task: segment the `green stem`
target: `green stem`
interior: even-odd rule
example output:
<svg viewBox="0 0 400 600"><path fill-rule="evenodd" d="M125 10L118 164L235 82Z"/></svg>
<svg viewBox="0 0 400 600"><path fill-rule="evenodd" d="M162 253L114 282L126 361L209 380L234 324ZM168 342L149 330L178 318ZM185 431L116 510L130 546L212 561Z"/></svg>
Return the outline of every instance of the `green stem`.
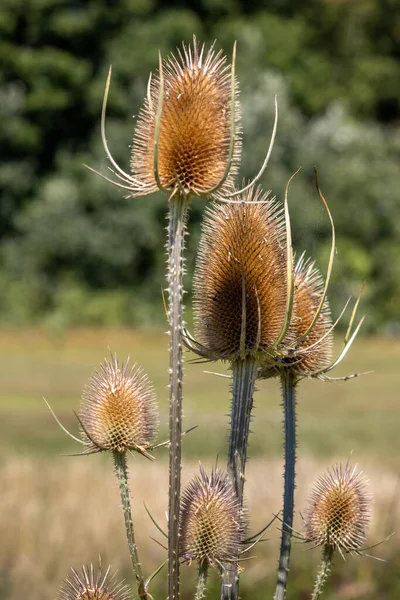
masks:
<svg viewBox="0 0 400 600"><path fill-rule="evenodd" d="M323 553L316 580L314 590L312 595L311 600L318 600L322 592L322 589L330 573L331 569L333 550L332 546L324 546Z"/></svg>
<svg viewBox="0 0 400 600"><path fill-rule="evenodd" d="M184 241L188 208L188 200L186 196L179 194L169 200L168 251L168 281L169 309L168 313L170 342L169 347L169 424L170 437L169 474L168 566L169 564L168 579L169 600L178 600L179 596L179 524L181 473L182 400L183 357L182 352L183 306L183 286L182 282L184 268L183 257Z"/></svg>
<svg viewBox="0 0 400 600"><path fill-rule="evenodd" d="M290 557L294 507L295 473L296 449L296 413L295 415L296 403L295 392L296 380L295 376L290 370L281 376L284 416L284 442L285 456L284 479L283 518L280 553L277 582L275 596L275 600L284 600L286 593L287 582L290 565Z"/></svg>
<svg viewBox="0 0 400 600"><path fill-rule="evenodd" d="M145 588L144 581L135 540L131 508L126 457L125 453L114 452L114 466L119 486L124 517L127 540L133 569L137 583L139 597L144 600L149 599Z"/></svg>
<svg viewBox="0 0 400 600"><path fill-rule="evenodd" d="M205 562L199 564L199 568L196 589L195 600L202 600L206 595L207 590L208 570L209 565L207 561L203 561Z"/></svg>
<svg viewBox="0 0 400 600"><path fill-rule="evenodd" d="M233 380L232 389L231 424L230 432L228 458L228 474L232 481L241 506L243 505L243 496L245 468L252 407L257 369L257 362L252 358L248 358L235 361L232 365ZM221 600L234 600L238 598L239 588L238 566L236 562L230 562L223 565L221 577Z"/></svg>

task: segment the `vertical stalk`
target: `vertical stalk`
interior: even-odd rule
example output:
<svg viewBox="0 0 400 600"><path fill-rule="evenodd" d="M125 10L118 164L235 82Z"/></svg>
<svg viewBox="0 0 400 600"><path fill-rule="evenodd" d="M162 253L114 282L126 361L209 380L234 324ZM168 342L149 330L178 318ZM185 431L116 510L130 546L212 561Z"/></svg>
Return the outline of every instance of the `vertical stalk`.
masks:
<svg viewBox="0 0 400 600"><path fill-rule="evenodd" d="M330 573L331 569L332 560L333 552L333 547L325 545L323 551L323 553L317 576L311 600L318 600L322 591L322 589Z"/></svg>
<svg viewBox="0 0 400 600"><path fill-rule="evenodd" d="M126 533L133 570L136 578L138 589L138 594L141 599L146 600L148 597L145 587L137 547L135 540L131 508L126 457L125 453L114 452L114 466L119 486L124 517Z"/></svg>
<svg viewBox="0 0 400 600"><path fill-rule="evenodd" d="M179 524L181 473L182 400L183 357L182 352L183 306L183 286L182 282L184 269L183 258L184 241L188 208L188 198L183 194L178 194L169 200L168 253L168 284L169 308L168 313L170 341L169 346L169 422L170 440L169 465L168 560L168 580L169 600L178 600L179 596Z"/></svg>
<svg viewBox="0 0 400 600"><path fill-rule="evenodd" d="M296 401L295 394L296 378L294 373L289 371L281 375L282 393L282 403L284 411L284 447L285 455L284 478L283 517L280 552L277 582L275 596L275 600L285 600L288 574L290 566L290 559L294 504L295 476L296 446Z"/></svg>
<svg viewBox="0 0 400 600"><path fill-rule="evenodd" d="M247 358L243 360L236 360L232 365L233 378L232 389L231 424L229 441L228 462L228 474L231 479L241 506L243 505L243 496L245 467L249 432L257 367L255 359ZM234 600L238 598L238 572L237 563L232 562L223 564L221 579L221 600Z"/></svg>
<svg viewBox="0 0 400 600"><path fill-rule="evenodd" d="M207 561L202 562L204 563L199 563L199 568L195 596L195 600L202 600L206 595L207 590L208 570L209 565Z"/></svg>

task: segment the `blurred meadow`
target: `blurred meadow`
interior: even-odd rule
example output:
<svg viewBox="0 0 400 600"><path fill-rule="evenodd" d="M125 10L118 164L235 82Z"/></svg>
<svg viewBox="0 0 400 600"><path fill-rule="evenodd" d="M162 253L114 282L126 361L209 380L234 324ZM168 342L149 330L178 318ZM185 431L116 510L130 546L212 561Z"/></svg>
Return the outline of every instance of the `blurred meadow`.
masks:
<svg viewBox="0 0 400 600"><path fill-rule="evenodd" d="M41 398L45 397L65 426L77 432L76 411L84 383L111 349L122 361L128 356L142 365L155 385L161 412L160 440L167 439L167 340L161 290L164 285L166 199L158 195L133 200L83 168L85 162L108 176L108 165L100 137L100 111L108 66L114 66L108 106L107 139L117 162L127 170L134 123L145 94L149 72L157 70L158 50L165 56L196 36L230 55L234 40L238 41L237 73L243 117L243 155L240 179L255 175L266 151L273 122L275 93L279 103L278 133L270 163L260 183L281 201L288 178L302 166L290 189L289 199L295 250L313 256L324 274L330 249L330 225L314 188L314 164L336 224L336 256L329 298L335 317L349 296L356 296L365 281L360 312L368 314L362 332L334 376L373 371L346 382L304 381L299 388L298 427L298 479L295 527L302 528L299 512L312 481L328 467L351 456L368 477L376 500L370 540L374 544L395 530L393 538L369 553L387 560L383 563L367 557L351 557L344 563L338 559L324 596L327 600L397 600L400 596L400 397L400 24L397 0L279 0L114 0L1 0L0 11L0 600L51 600L70 567L97 560L99 553L127 578L131 576L117 489L107 457L64 457L79 449L58 427ZM225 464L229 417L229 379L204 373L205 369L227 376L223 365L193 364L186 354L184 410L185 427L199 426L184 438L184 481L188 480L200 461L207 467ZM247 491L251 532L257 532L280 509L282 489L282 420L278 382L264 381L258 385L249 451ZM144 510L144 500L155 518L164 526L167 503L167 451L160 448L153 464L138 456L130 461L137 534L147 574L163 561L166 553L151 537L163 541ZM243 600L273 597L280 523L274 522L265 541L250 552L257 557L243 563ZM309 599L319 555L295 543L288 599ZM191 322L191 281L205 201L193 199L187 244L186 317ZM183 600L191 599L195 566L183 569ZM154 598L165 597L165 571L155 582ZM218 597L216 576L209 597ZM342 342L338 330L336 351Z"/></svg>

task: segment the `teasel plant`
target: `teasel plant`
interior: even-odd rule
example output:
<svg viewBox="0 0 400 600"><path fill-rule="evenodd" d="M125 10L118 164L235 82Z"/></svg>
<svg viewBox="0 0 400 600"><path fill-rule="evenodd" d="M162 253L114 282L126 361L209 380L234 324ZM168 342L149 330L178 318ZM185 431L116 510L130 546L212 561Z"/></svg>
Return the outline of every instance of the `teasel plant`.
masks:
<svg viewBox="0 0 400 600"><path fill-rule="evenodd" d="M160 55L158 73L149 77L146 97L139 115L133 142L129 173L125 172L115 161L108 147L105 124L107 102L111 76L111 67L107 79L101 117L101 133L104 149L110 162L114 180L89 167L88 168L127 193L127 197L142 196L159 191L167 195L169 209L167 243L168 266L167 271L168 290L169 354L170 449L169 468L168 553L169 571L169 600L177 600L179 595L179 503L181 480L182 389L183 369L183 356L182 352L184 248L190 196L209 198L225 203L237 203L236 198L249 189L260 179L267 166L275 140L278 115L277 102L275 97L275 120L267 154L259 172L243 190L234 189L233 184L239 168L241 153L241 127L238 83L235 76L236 42L234 46L231 66L221 51L215 52L213 44L208 51L193 38L193 47L183 45L183 49L163 60Z"/></svg>
<svg viewBox="0 0 400 600"><path fill-rule="evenodd" d="M162 567L159 568L145 580L144 578L135 537L132 515L127 462L127 453L138 453L152 461L153 457L150 451L167 443L154 444L158 428L158 410L153 386L142 369L135 364L130 366L129 359L120 365L115 354L103 362L90 378L83 391L79 413L75 413L79 423L81 436L77 438L65 428L58 419L47 402L49 408L60 427L74 440L85 447L78 455L88 455L107 451L113 455L114 468L119 488L124 518L125 528L131 562L137 585L139 598L149 600L148 587L152 579ZM112 597L98 595L99 600L103 598L112 599ZM120 600L117 595L115 600Z"/></svg>
<svg viewBox="0 0 400 600"><path fill-rule="evenodd" d="M241 554L247 525L245 512L240 503L231 481L218 469L213 470L209 476L200 465L200 473L192 478L182 494L180 532L180 554L183 561L189 564L196 560L198 567L198 575L196 589L195 600L200 600L206 596L208 571L210 566L222 574L225 561L236 562Z"/></svg>
<svg viewBox="0 0 400 600"><path fill-rule="evenodd" d="M332 236L330 255L325 282L314 263L302 253L293 270L288 276L291 280L289 292L292 300L288 303L292 308L287 336L282 340L273 357L268 355L264 364L258 372L258 378L263 379L278 376L281 380L284 432L284 486L281 539L275 600L285 599L290 561L294 506L296 448L296 391L298 382L305 378L318 378L326 381L345 380L359 376L357 373L341 378L332 378L326 374L340 363L348 351L357 335L364 319L363 316L353 330L353 326L361 294L357 298L351 315L342 350L336 359L332 361L333 331L349 304L348 300L335 323L332 322L327 293L333 266L335 251L335 231L334 222L327 203L319 187L317 174L315 170L315 180L317 191L329 217Z"/></svg>
<svg viewBox="0 0 400 600"><path fill-rule="evenodd" d="M307 499L303 516L304 532L300 539L310 544L312 548L322 547L322 556L311 600L317 600L321 594L325 583L331 571L333 556L337 550L344 560L346 554L352 554L363 555L364 551L376 545L364 548L366 533L371 521L372 496L368 492L367 481L362 472L357 469L357 465L352 468L348 460L345 466L338 464L319 477Z"/></svg>
<svg viewBox="0 0 400 600"><path fill-rule="evenodd" d="M90 566L83 565L80 573L73 568L71 568L72 574L66 578L57 595L57 600L131 600L131 596L129 586L122 581L117 581L115 572L112 576L110 565L103 574L102 569L101 558L99 558L99 564L97 570L94 567L92 562Z"/></svg>
<svg viewBox="0 0 400 600"><path fill-rule="evenodd" d="M227 471L242 506L248 441L256 377L267 355L274 355L281 342L288 334L291 312L288 273L292 271L292 253L287 185L283 209L271 198L259 188L253 186L240 196L242 203L233 205L216 204L208 210L204 223L195 270L193 291L194 335L186 332L185 344L204 361L225 361L229 363L232 373L232 398ZM222 598L238 598L238 563L232 562L224 564Z"/></svg>

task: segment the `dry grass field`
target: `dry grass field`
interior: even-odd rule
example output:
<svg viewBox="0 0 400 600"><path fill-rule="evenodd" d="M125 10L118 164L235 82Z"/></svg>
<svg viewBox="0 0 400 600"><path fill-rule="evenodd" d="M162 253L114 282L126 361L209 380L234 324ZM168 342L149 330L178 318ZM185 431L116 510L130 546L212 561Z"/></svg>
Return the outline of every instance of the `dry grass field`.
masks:
<svg viewBox="0 0 400 600"><path fill-rule="evenodd" d="M111 348L122 361L129 355L143 366L156 386L161 415L160 440L167 436L167 335L127 331L74 331L58 336L37 330L0 332L0 600L49 600L55 597L58 586L70 567L97 560L98 554L129 578L129 565L117 490L109 457L66 457L59 454L77 451L75 444L59 430L42 400L43 395L68 427L77 430L72 411L78 407L81 389L93 370ZM346 460L350 453L367 475L375 497L374 518L370 539L373 543L400 527L400 402L400 341L359 338L336 375L370 370L374 373L344 383L326 384L315 381L305 382L299 387L298 402L299 455L296 527L301 528L299 513L311 482L328 466L339 460ZM204 374L204 370L226 373L223 365L198 365L187 362L185 372L185 425L199 427L184 438L184 480L188 479L200 460L207 467L225 462L229 404L229 379ZM279 387L276 382L261 382L256 396L247 477L247 493L251 532L259 530L280 507L282 478L281 451L282 438ZM339 559L325 596L327 600L339 599L394 600L400 598L400 540L396 532L389 542L370 553L387 559L386 564L364 557L351 557L344 564ZM145 570L149 572L164 560L165 552L151 537L162 539L146 514L143 505L144 500L160 524L165 523L167 473L166 450L160 449L153 464L140 457L130 459L132 488L138 535ZM243 597L254 600L273 597L279 523L274 523L265 541L251 552L254 559L244 562ZM288 600L309 599L319 551L306 552L303 545L295 543ZM183 569L183 599L192 597L190 584L196 573L195 566ZM155 599L164 597L165 572L155 582ZM218 598L216 587L209 597Z"/></svg>

